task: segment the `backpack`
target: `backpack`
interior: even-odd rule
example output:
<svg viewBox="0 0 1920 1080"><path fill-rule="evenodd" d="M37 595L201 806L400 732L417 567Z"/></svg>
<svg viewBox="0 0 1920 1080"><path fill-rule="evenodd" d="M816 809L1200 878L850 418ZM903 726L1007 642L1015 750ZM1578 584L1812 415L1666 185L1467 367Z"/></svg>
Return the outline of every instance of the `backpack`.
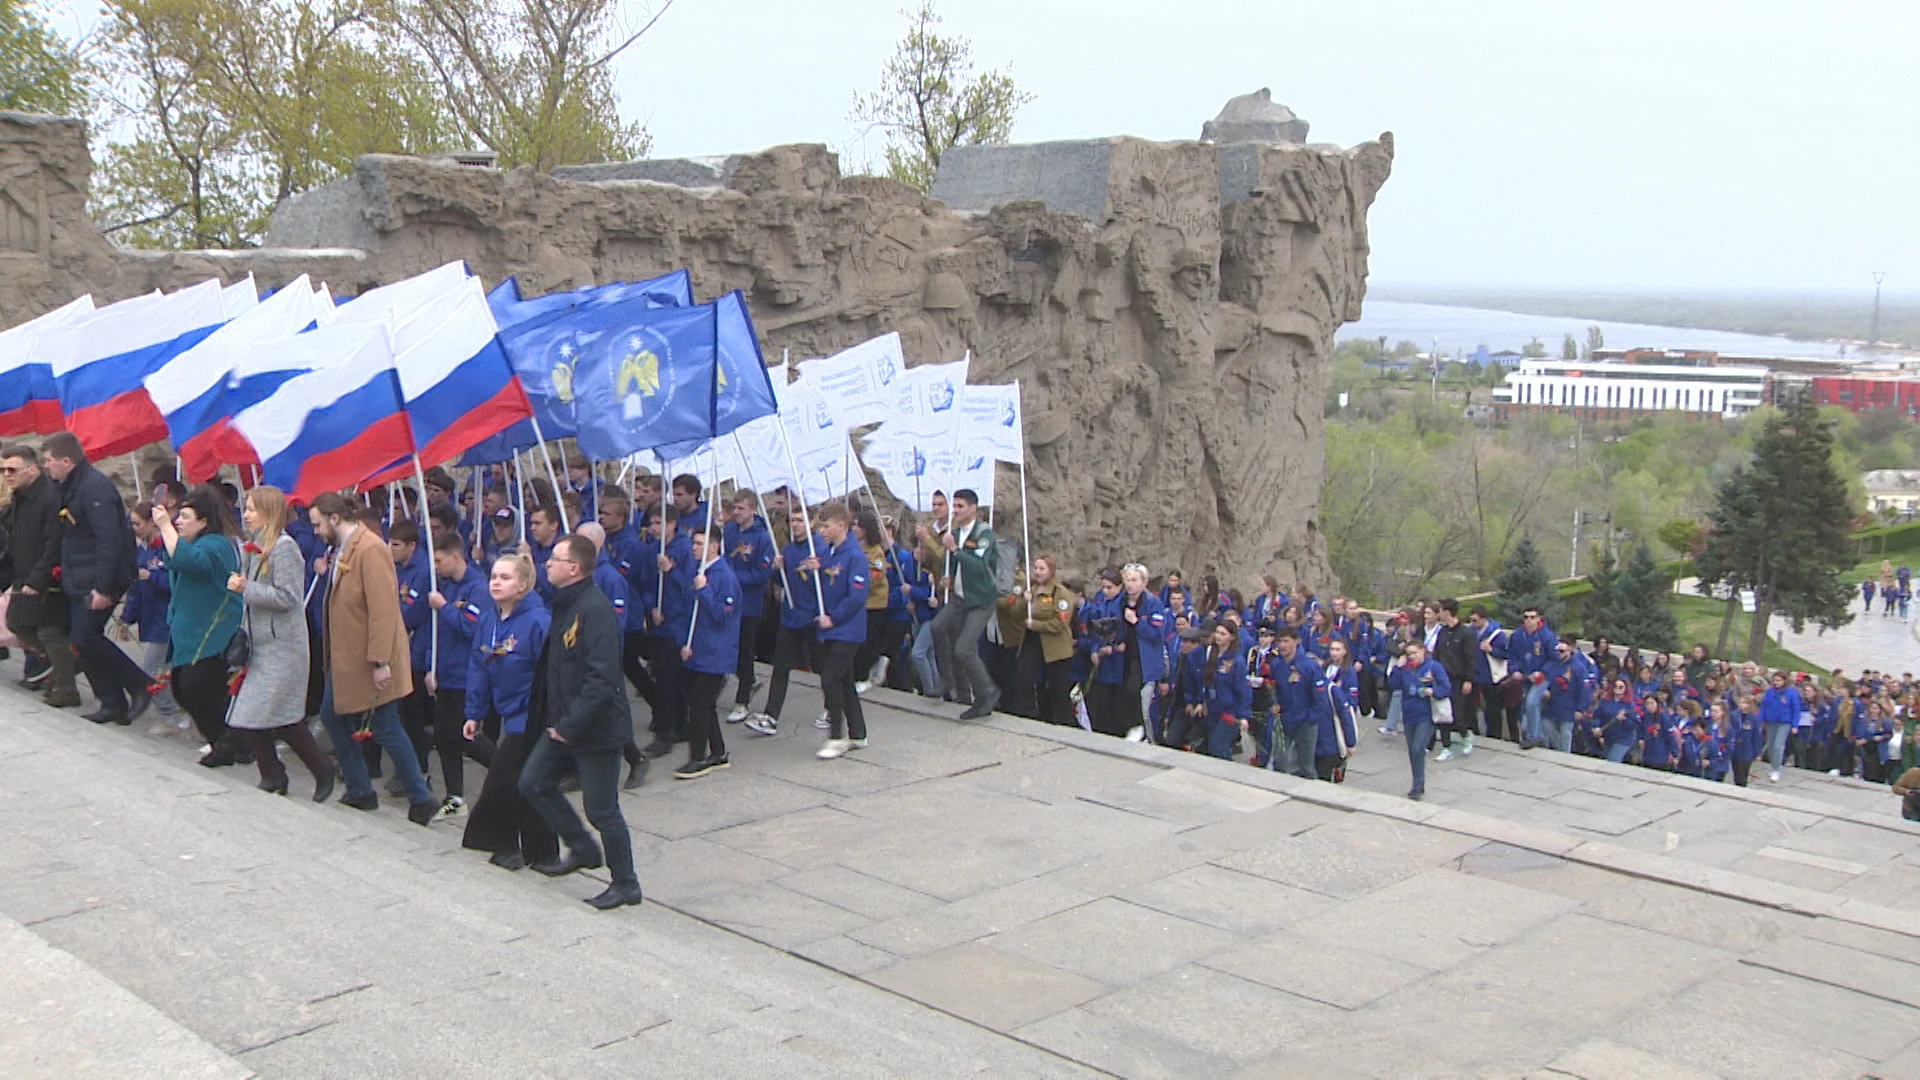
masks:
<svg viewBox="0 0 1920 1080"><path fill-rule="evenodd" d="M1011 594L1015 590L1020 558L1013 544L1001 541L996 537L993 544L993 553L990 565L996 596L1001 597Z"/></svg>

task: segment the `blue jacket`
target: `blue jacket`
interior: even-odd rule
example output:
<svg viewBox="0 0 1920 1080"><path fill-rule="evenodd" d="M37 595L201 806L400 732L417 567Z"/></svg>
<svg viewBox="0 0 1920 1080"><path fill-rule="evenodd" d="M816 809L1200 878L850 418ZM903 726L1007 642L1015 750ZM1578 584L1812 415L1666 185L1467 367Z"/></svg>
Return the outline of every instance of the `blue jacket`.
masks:
<svg viewBox="0 0 1920 1080"><path fill-rule="evenodd" d="M126 596L120 617L123 623L137 627L139 640L144 643L167 642L169 634L167 612L170 594L167 560L163 544L156 538L153 542L140 544L136 553L136 570L146 570L150 576L145 581L139 580L137 572Z"/></svg>
<svg viewBox="0 0 1920 1080"><path fill-rule="evenodd" d="M1609 748L1624 745L1630 746L1639 740L1639 711L1631 701L1609 699L1598 703L1593 710L1592 725L1600 731L1596 741Z"/></svg>
<svg viewBox="0 0 1920 1080"><path fill-rule="evenodd" d="M536 667L548 634L551 612L529 596L519 601L504 620L499 617L497 606L487 602L475 631L466 681L465 713L468 720L483 720L490 711L500 717L503 735L525 732Z"/></svg>
<svg viewBox="0 0 1920 1080"><path fill-rule="evenodd" d="M327 553L330 547L318 538L304 509L291 512L284 531L295 540L301 550L303 561L304 583L309 590L306 605L306 613L310 629L316 630L321 625L326 605L329 582L325 576L315 580L314 561Z"/></svg>
<svg viewBox="0 0 1920 1080"><path fill-rule="evenodd" d="M1143 591L1136 607L1136 638L1143 683L1167 682L1169 678L1168 640L1172 619L1158 596ZM1128 597L1123 590L1110 601L1097 594L1082 607L1096 609L1088 615L1089 624L1093 618L1123 619ZM1118 651L1109 656L1096 659L1096 679L1104 684L1120 684L1124 679L1125 657Z"/></svg>
<svg viewBox="0 0 1920 1080"><path fill-rule="evenodd" d="M469 564L459 581L441 579L439 592L447 603L434 614L439 626L436 680L439 687L449 690L464 690L467 686L468 672L474 648L474 636L487 612L496 610L488 592L486 576L475 566Z"/></svg>
<svg viewBox="0 0 1920 1080"><path fill-rule="evenodd" d="M819 605L815 594L813 573L800 567L809 556L808 545L803 538L786 546L780 553L786 579L791 584L782 607L780 624L783 628L796 629L814 625ZM816 544L824 549L824 541L816 537Z"/></svg>
<svg viewBox="0 0 1920 1080"><path fill-rule="evenodd" d="M1277 650L1270 659L1275 703L1279 709L1283 728L1290 733L1310 724L1318 726L1331 707L1324 665L1303 647L1297 647L1290 662Z"/></svg>
<svg viewBox="0 0 1920 1080"><path fill-rule="evenodd" d="M1498 622L1489 618L1484 628L1475 632L1476 636L1473 680L1477 687L1492 684L1491 660L1493 653L1481 651L1480 645L1503 633L1503 629ZM1493 647L1504 659L1505 655L1501 643L1497 642Z"/></svg>
<svg viewBox="0 0 1920 1080"><path fill-rule="evenodd" d="M1248 625L1256 626L1269 618L1277 621L1284 606L1284 597L1270 597L1264 594L1256 595L1246 610L1246 616L1243 621Z"/></svg>
<svg viewBox="0 0 1920 1080"><path fill-rule="evenodd" d="M661 546L657 540L642 540L639 548L642 586L633 606L647 612L658 612L657 616L650 616L645 624L650 633L684 642L691 605L692 554L690 541L685 535L676 535L667 543L666 554L675 567L664 575L659 571L657 561Z"/></svg>
<svg viewBox="0 0 1920 1080"><path fill-rule="evenodd" d="M913 552L897 544L885 555L884 566L888 587L885 615L887 622L916 624L922 620L909 594L911 581L917 576L917 563Z"/></svg>
<svg viewBox="0 0 1920 1080"><path fill-rule="evenodd" d="M1344 737L1345 745L1351 749L1359 744L1356 720L1359 697L1357 667L1349 663L1334 669L1326 679L1327 692L1330 708L1320 715L1315 755L1329 758L1338 754L1339 738ZM1340 724L1340 733L1336 736L1335 723Z"/></svg>
<svg viewBox="0 0 1920 1080"><path fill-rule="evenodd" d="M1572 722L1577 712L1585 711L1589 704L1586 700L1585 684L1581 677L1577 661L1571 658L1564 661L1555 656L1541 671L1546 680L1547 695L1542 706L1542 712L1547 718L1557 722Z"/></svg>
<svg viewBox="0 0 1920 1080"><path fill-rule="evenodd" d="M1559 639L1543 621L1540 630L1530 633L1522 627L1509 632L1506 642L1506 654L1509 664L1510 671L1529 676L1542 672L1549 661L1553 660Z"/></svg>
<svg viewBox="0 0 1920 1080"><path fill-rule="evenodd" d="M864 642L866 637L866 602L869 585L869 564L866 555L850 535L837 546L825 543L824 537L816 538L825 613L834 625L818 634L822 641Z"/></svg>
<svg viewBox="0 0 1920 1080"><path fill-rule="evenodd" d="M1722 779L1728 770L1726 749L1717 734L1709 729L1704 739L1695 736L1690 728L1681 736L1679 773L1716 781Z"/></svg>
<svg viewBox="0 0 1920 1080"><path fill-rule="evenodd" d="M525 547L532 559L535 571L536 590L545 602L550 604L553 596L554 590L547 578L546 564L552 553L552 547L548 545L541 545L530 536Z"/></svg>
<svg viewBox="0 0 1920 1080"><path fill-rule="evenodd" d="M1639 739L1643 744L1641 752L1642 764L1657 767L1664 767L1673 763L1679 751L1669 718L1665 712L1656 708L1650 712L1642 710L1639 716Z"/></svg>
<svg viewBox="0 0 1920 1080"><path fill-rule="evenodd" d="M608 599L613 607L616 623L624 629L627 624L628 612L631 605L630 589L625 578L620 572L604 547L599 554L592 575L593 582Z"/></svg>
<svg viewBox="0 0 1920 1080"><path fill-rule="evenodd" d="M1432 720L1432 702L1436 699L1447 699L1451 693L1451 684L1444 670L1429 658L1417 668L1410 669L1404 663L1392 667L1389 676L1389 689L1402 692L1402 722L1409 724Z"/></svg>
<svg viewBox="0 0 1920 1080"><path fill-rule="evenodd" d="M1763 736L1762 727L1757 714L1741 712L1729 706L1727 713L1729 732L1725 740L1728 756L1736 762L1750 762L1759 758L1763 747Z"/></svg>
<svg viewBox="0 0 1920 1080"><path fill-rule="evenodd" d="M431 641L431 632L428 627L431 610L426 598L430 590L430 559L424 544L417 544L413 557L403 565L396 564L397 589L403 625L409 637L409 658L411 670L419 672L427 670Z"/></svg>
<svg viewBox="0 0 1920 1080"><path fill-rule="evenodd" d="M770 531L763 518L757 515L745 530L730 521L723 526L721 536L727 564L737 584L739 607L742 614L757 618L764 607L767 584L773 573L774 547Z"/></svg>
<svg viewBox="0 0 1920 1080"><path fill-rule="evenodd" d="M1252 691L1247 682L1245 659L1239 651L1230 647L1218 656L1212 666L1207 665L1208 648L1197 647L1184 657L1180 665L1184 700L1190 704L1202 704L1209 720L1231 719L1236 721L1248 718L1251 709Z"/></svg>
<svg viewBox="0 0 1920 1080"><path fill-rule="evenodd" d="M1797 691L1790 686L1783 688L1769 687L1763 694L1758 710L1760 720L1766 724L1797 724L1801 710L1801 699Z"/></svg>
<svg viewBox="0 0 1920 1080"><path fill-rule="evenodd" d="M742 591L730 566L730 559L716 559L705 568L705 587L694 591L691 655L684 663L687 668L698 673L724 675L733 673L737 665L740 628Z"/></svg>

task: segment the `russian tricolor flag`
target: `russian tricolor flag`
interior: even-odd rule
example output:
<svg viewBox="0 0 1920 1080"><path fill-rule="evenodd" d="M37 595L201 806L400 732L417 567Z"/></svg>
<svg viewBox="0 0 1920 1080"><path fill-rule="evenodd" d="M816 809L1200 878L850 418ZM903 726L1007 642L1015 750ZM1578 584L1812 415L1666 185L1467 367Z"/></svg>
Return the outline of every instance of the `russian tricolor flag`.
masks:
<svg viewBox="0 0 1920 1080"><path fill-rule="evenodd" d="M37 348L40 341L48 333L94 312L92 297L84 295L63 307L0 333L0 435L50 434L64 428L57 390L50 366Z"/></svg>
<svg viewBox="0 0 1920 1080"><path fill-rule="evenodd" d="M144 389L144 377L181 352L202 341L227 320L222 285L215 278L162 297L145 296L113 304L43 337L39 346L52 371L67 429L76 435L91 459L115 456L167 437L166 422Z"/></svg>
<svg viewBox="0 0 1920 1080"><path fill-rule="evenodd" d="M210 480L222 464L257 464L250 446L232 431L230 421L235 412L263 398L287 378L282 378L249 400L234 394L241 383L235 372L250 362L258 342L295 335L321 318L331 319L332 305L324 296L316 295L303 275L237 316L202 341L169 360L142 381L149 396L163 416L185 480L194 484Z"/></svg>
<svg viewBox="0 0 1920 1080"><path fill-rule="evenodd" d="M264 482L281 488L297 501L309 501L322 492L350 487L395 460L411 457L415 446L403 404L389 330L384 321L337 323L294 336L262 343L257 349L279 353L288 369L310 369L286 382L263 401L235 415L232 426L252 445L261 464Z"/></svg>
<svg viewBox="0 0 1920 1080"><path fill-rule="evenodd" d="M495 337L496 321L478 279L466 278L457 288L411 311L393 335L396 368L419 460L436 463L452 460L478 444L533 414L527 396ZM364 479L362 487L401 478L412 471L411 455Z"/></svg>

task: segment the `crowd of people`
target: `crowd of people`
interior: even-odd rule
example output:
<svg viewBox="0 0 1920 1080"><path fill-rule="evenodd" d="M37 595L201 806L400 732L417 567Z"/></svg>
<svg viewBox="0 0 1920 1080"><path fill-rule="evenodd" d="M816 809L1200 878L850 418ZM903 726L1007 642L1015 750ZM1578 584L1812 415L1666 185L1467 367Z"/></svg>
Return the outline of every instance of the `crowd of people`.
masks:
<svg viewBox="0 0 1920 1080"><path fill-rule="evenodd" d="M1044 552L1029 559L995 534L973 491L935 494L929 515L889 517L857 495L809 508L786 492L734 491L723 503L691 475L610 483L577 458L550 482L477 467L460 480L436 467L414 488L322 495L299 507L271 486L183 485L161 469L132 506L66 432L1 449L7 628L28 655L22 681L55 707L79 707L76 679L84 675L98 704L89 721L133 725L152 711L152 733L197 732L207 768L254 764L262 790L286 796L292 783L277 748L284 743L313 777L312 799L376 811L380 778L419 824L464 817L464 843L503 868L557 875L607 865L612 884L588 902L607 909L642 899L618 792L645 783L651 764L686 748L671 777L691 781L730 767L729 726L758 738L780 734L792 672L813 671L822 690L817 758L829 762L870 745L862 698L876 684L962 704L969 719L1000 711L1340 783L1370 716L1383 736L1405 739L1413 799L1424 796L1427 762L1471 754L1476 736L1743 784L1759 760L1776 782L1787 765L1914 786L1920 683L1882 673L1814 678L1709 660L1704 645L1679 658L1561 640L1534 610L1506 629L1481 608L1443 598L1380 618L1353 600L1264 577L1253 595L1129 563L1076 581ZM464 771L470 759L486 769L471 807ZM632 700L646 704L645 731L635 723ZM564 795L579 792L585 823Z"/></svg>

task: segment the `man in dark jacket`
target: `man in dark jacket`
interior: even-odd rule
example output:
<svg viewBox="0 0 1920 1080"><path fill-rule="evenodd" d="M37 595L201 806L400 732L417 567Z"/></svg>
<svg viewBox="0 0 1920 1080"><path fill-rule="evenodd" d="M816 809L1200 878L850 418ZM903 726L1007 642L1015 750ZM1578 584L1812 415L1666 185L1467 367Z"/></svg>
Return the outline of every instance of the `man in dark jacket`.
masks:
<svg viewBox="0 0 1920 1080"><path fill-rule="evenodd" d="M59 564L61 495L55 482L41 472L39 453L27 445L12 445L0 450L0 472L12 490L8 548L13 580L7 615L7 627L27 648L45 657L48 672L44 703L62 708L81 704L75 685L75 660L66 634L69 615L56 570Z"/></svg>
<svg viewBox="0 0 1920 1080"><path fill-rule="evenodd" d="M622 750L633 736L632 720L621 669L623 630L610 602L590 579L598 555L589 539L575 534L559 538L546 564L552 590L550 629L537 676L535 706L544 709L549 729L530 752L520 779L520 793L567 845L566 855L536 864L534 869L553 877L603 865L610 867L611 887L586 901L601 910L642 902L642 894L634 866L630 835L618 804ZM597 845L557 786L567 758L575 762L585 814L601 837Z"/></svg>
<svg viewBox="0 0 1920 1080"><path fill-rule="evenodd" d="M150 678L135 660L104 635L114 607L135 579L135 544L126 506L114 483L90 465L77 437L64 430L46 438L42 448L47 473L61 485L63 530L60 549L61 583L68 599L72 644L101 708L87 719L128 724L143 714L151 702Z"/></svg>
<svg viewBox="0 0 1920 1080"><path fill-rule="evenodd" d="M1479 689L1473 678L1478 651L1476 634L1472 626L1459 618L1459 601L1450 598L1441 600L1438 606L1439 621L1442 628L1432 658L1447 674L1451 687L1452 724L1436 726L1443 747L1435 760L1451 759L1454 734L1459 733L1464 740L1460 752L1463 756L1471 753L1473 732L1472 715L1473 693Z"/></svg>

